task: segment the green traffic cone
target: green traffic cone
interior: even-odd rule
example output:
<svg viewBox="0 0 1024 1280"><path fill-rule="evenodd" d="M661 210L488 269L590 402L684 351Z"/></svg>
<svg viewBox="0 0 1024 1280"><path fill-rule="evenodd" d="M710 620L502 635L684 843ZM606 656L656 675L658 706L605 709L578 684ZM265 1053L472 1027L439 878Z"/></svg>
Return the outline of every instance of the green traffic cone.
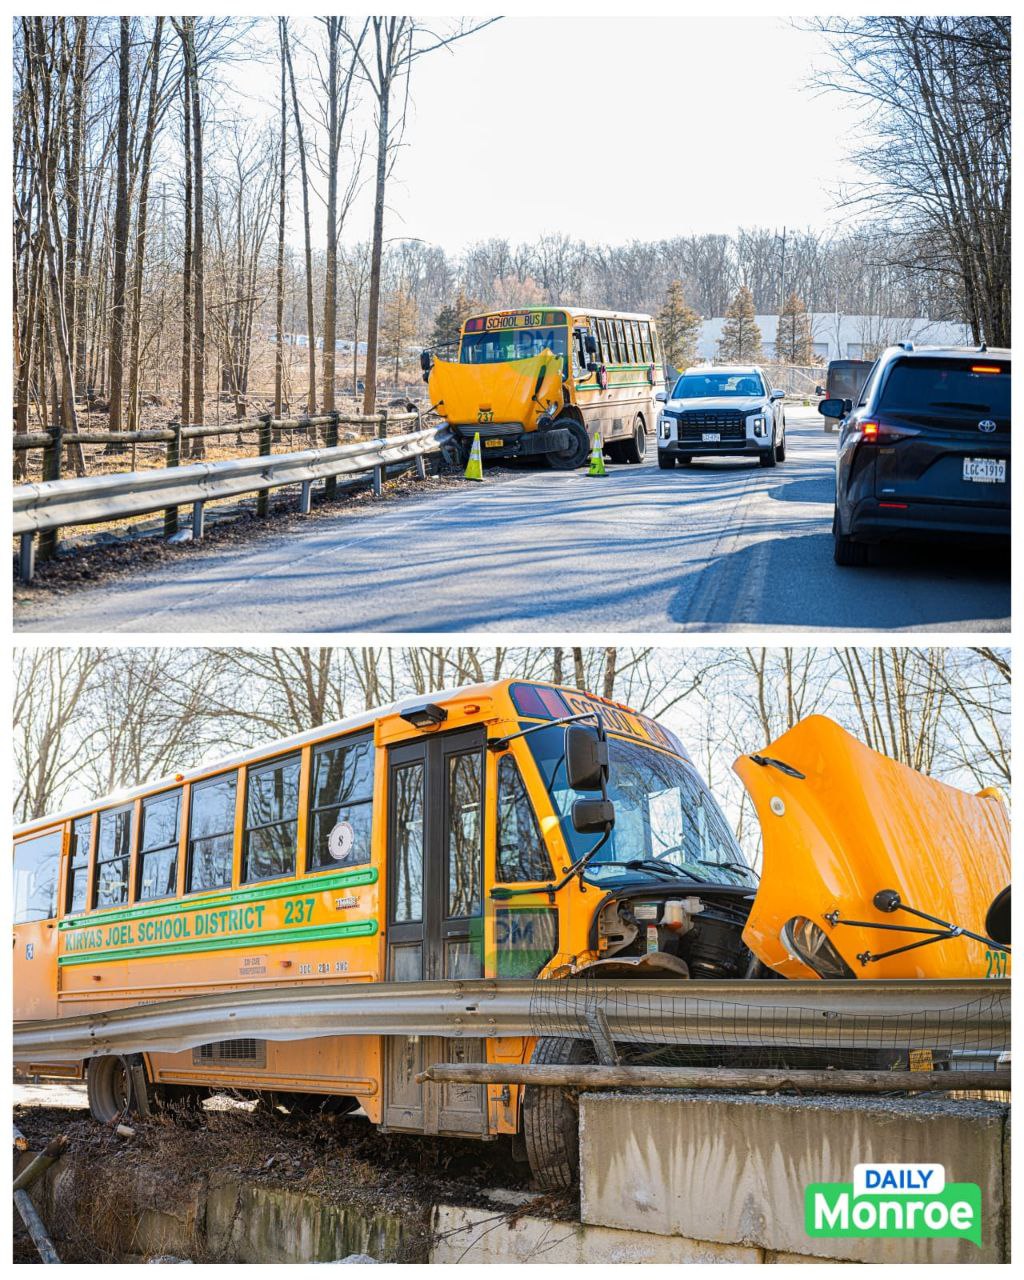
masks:
<svg viewBox="0 0 1024 1280"><path fill-rule="evenodd" d="M587 475L592 477L597 476L606 476L607 474L603 456L603 448L600 433L596 433L593 440L593 445L590 458L590 463Z"/></svg>
<svg viewBox="0 0 1024 1280"><path fill-rule="evenodd" d="M475 433L467 466L463 477L469 480L482 481L482 463L480 439L479 432Z"/></svg>

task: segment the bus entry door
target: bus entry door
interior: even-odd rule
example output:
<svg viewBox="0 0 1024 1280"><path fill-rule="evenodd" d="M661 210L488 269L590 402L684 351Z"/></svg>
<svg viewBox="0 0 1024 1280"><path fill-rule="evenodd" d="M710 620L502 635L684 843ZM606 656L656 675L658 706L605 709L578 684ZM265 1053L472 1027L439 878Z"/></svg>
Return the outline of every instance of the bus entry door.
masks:
<svg viewBox="0 0 1024 1280"><path fill-rule="evenodd" d="M425 738L389 749L388 771L387 978L393 982L434 981L449 978L483 977L483 914L485 734L473 728ZM487 1131L486 1091L482 1085L417 1084L415 1074L437 1062L482 1061L484 1045L479 1039L421 1036L388 1038L385 1055L384 1126L416 1132L479 1135Z"/></svg>

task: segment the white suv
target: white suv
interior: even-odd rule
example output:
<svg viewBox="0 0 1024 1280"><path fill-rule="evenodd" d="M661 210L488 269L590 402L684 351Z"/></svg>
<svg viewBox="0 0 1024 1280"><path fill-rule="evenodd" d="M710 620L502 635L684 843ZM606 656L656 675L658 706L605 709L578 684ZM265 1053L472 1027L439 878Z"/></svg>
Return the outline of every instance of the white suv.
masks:
<svg viewBox="0 0 1024 1280"><path fill-rule="evenodd" d="M763 467L772 467L785 459L785 437L784 390L773 389L766 373L758 366L708 366L691 367L680 374L671 392L658 392L655 398L663 404L658 427L658 461L661 468L671 470L677 463L689 464L695 456L738 456L757 457Z"/></svg>

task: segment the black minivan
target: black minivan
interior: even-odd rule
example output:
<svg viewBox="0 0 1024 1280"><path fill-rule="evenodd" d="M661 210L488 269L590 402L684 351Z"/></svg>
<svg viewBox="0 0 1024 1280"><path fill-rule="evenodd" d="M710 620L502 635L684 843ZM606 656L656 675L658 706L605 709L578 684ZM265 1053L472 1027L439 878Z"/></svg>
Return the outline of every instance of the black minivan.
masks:
<svg viewBox="0 0 1024 1280"><path fill-rule="evenodd" d="M1010 351L983 348L922 348L906 343L882 351L856 400L824 399L817 408L823 416L841 419L836 466L834 557L838 565L868 564L872 545L891 540L1006 540L1010 533Z"/></svg>

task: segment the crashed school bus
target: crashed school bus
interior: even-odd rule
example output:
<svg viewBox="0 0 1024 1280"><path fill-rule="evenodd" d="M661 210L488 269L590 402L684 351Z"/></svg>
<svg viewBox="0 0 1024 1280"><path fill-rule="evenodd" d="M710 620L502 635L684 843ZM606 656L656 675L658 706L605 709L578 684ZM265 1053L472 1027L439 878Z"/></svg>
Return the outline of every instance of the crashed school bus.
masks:
<svg viewBox="0 0 1024 1280"><path fill-rule="evenodd" d="M21 1026L103 1011L212 994L334 985L484 978L567 979L578 974L665 979L995 976L1005 972L1006 952L983 935L988 904L1009 883L1008 818L997 794L968 795L885 759L821 716L804 721L764 751L736 762L764 827L764 873L760 888L718 806L673 732L626 707L569 688L509 680L406 701L18 827L14 845L14 1009ZM220 1089L258 1090L286 1107L325 1097L341 1113L362 1106L371 1121L388 1129L482 1137L519 1133L542 1185L564 1186L573 1173L562 1091L530 1086L446 1086L415 1078L428 1065L456 1061L568 1063L588 1059L588 1042L555 1036L470 1039L389 1035L334 1035L301 1040L235 1039L168 1052L22 1065L32 1074L86 1078L92 1114L106 1123L140 1100L177 1100ZM915 911L965 927L972 935L938 935Z"/></svg>
<svg viewBox="0 0 1024 1280"><path fill-rule="evenodd" d="M664 385L662 357L654 321L647 315L552 305L473 315L462 326L456 360L444 360L425 350L421 358L432 407L449 423L466 460L475 433L479 433L484 456L503 458L543 456L554 470L572 470L586 463L596 433L613 461L641 463L655 422L655 395Z"/></svg>

